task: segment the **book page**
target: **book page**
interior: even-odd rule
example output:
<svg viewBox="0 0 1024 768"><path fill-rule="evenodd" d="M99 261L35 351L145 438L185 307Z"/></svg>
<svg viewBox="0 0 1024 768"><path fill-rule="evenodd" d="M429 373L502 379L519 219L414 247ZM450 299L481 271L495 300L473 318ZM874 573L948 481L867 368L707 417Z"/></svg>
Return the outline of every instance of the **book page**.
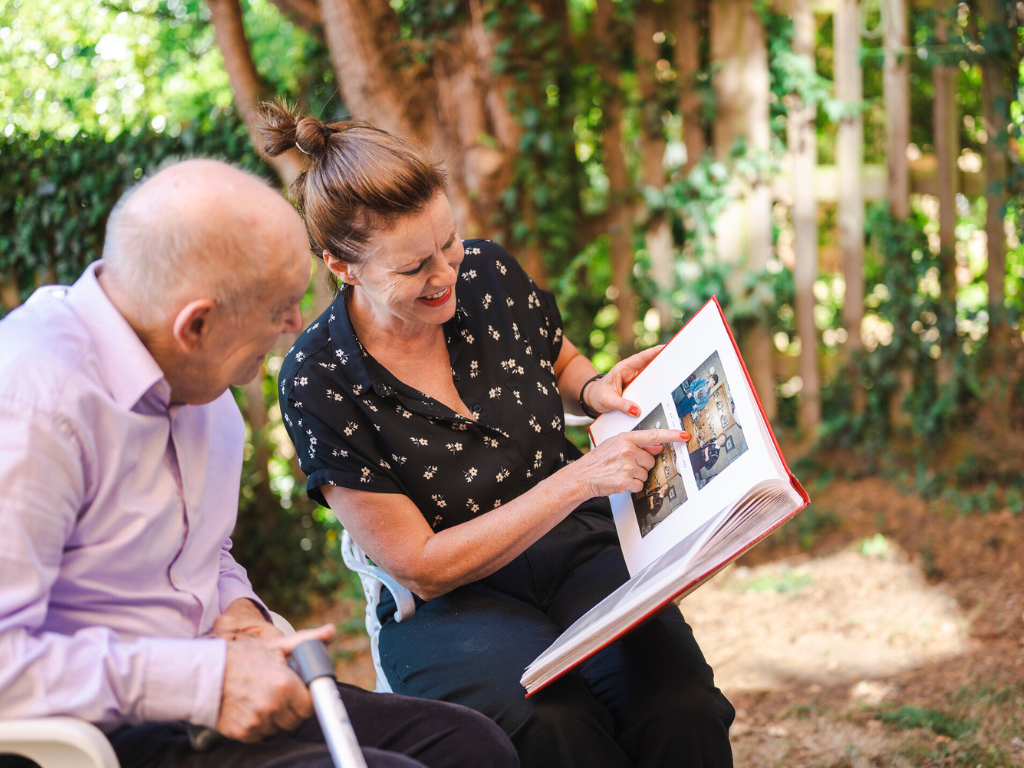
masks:
<svg viewBox="0 0 1024 768"><path fill-rule="evenodd" d="M709 302L670 342L626 390L625 396L640 406L642 416L635 419L618 412L603 414L590 428L595 445L630 429L670 428L690 432L690 441L665 446L640 493L612 495L611 501L618 534L630 575L635 575L728 506L733 506L746 491L763 480L786 477L717 304Z"/></svg>
<svg viewBox="0 0 1024 768"><path fill-rule="evenodd" d="M766 481L753 488L738 509L727 509L713 516L658 560L621 586L562 633L559 638L526 669L521 681L528 691L536 690L614 639L674 599L679 600L728 563L734 555L775 526L804 503L788 483L775 479Z"/></svg>

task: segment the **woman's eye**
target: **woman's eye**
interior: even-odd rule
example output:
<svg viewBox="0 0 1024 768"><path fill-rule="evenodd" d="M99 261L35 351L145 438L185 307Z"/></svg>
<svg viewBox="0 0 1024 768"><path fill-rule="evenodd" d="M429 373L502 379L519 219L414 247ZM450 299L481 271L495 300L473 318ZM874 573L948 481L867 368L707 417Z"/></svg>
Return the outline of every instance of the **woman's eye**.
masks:
<svg viewBox="0 0 1024 768"><path fill-rule="evenodd" d="M411 276L415 275L421 271L423 265L421 264L413 269L408 271L402 272L399 274L406 276Z"/></svg>

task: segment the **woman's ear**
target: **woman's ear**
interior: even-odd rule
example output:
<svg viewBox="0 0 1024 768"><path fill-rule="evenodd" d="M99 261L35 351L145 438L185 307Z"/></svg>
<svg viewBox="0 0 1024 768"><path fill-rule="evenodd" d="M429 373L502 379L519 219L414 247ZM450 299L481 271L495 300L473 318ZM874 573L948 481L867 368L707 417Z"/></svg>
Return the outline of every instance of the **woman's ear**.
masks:
<svg viewBox="0 0 1024 768"><path fill-rule="evenodd" d="M359 284L358 278L354 274L354 265L348 262L342 261L325 249L322 254L325 265L332 273L346 284L355 285Z"/></svg>

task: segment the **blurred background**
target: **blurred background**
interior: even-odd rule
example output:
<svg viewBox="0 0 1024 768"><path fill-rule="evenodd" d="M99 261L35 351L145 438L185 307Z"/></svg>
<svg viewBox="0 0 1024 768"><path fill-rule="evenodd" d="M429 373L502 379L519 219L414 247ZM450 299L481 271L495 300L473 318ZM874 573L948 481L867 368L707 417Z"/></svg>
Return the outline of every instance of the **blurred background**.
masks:
<svg viewBox="0 0 1024 768"><path fill-rule="evenodd" d="M559 301L569 337L601 367L670 337L711 295L717 295L737 334L757 390L792 465L814 498L813 506L682 607L741 714L733 731L739 765L1024 765L1024 345L1024 145L1024 3L1003 0L353 0L0 0L0 317L44 283L72 282L100 252L107 214L126 186L171 158L192 155L224 157L286 187L302 167L295 150L267 166L253 154L250 124L259 99L283 97L326 120L357 117L430 146L450 171L452 203L463 237L486 236L503 243ZM338 557L340 529L331 511L311 504L276 402L274 381L290 339L284 337L259 380L235 393L249 426L236 552L267 601L299 623L327 617L344 629L335 657L349 678L372 687L358 586ZM331 300L323 274L315 275L303 308L308 323Z"/></svg>

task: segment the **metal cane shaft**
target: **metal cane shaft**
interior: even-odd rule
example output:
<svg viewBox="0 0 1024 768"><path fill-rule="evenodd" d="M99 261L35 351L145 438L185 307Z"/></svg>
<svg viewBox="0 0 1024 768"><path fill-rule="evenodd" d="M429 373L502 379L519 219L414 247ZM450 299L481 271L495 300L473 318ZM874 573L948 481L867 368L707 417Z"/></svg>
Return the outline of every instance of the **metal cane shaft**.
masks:
<svg viewBox="0 0 1024 768"><path fill-rule="evenodd" d="M367 768L349 717L339 694L333 668L325 646L320 640L308 640L295 647L288 662L308 687L323 735L336 768Z"/></svg>
<svg viewBox="0 0 1024 768"><path fill-rule="evenodd" d="M334 678L320 677L310 683L309 688L320 725L330 752L337 768L366 768L366 764L359 746L347 712L341 699Z"/></svg>

